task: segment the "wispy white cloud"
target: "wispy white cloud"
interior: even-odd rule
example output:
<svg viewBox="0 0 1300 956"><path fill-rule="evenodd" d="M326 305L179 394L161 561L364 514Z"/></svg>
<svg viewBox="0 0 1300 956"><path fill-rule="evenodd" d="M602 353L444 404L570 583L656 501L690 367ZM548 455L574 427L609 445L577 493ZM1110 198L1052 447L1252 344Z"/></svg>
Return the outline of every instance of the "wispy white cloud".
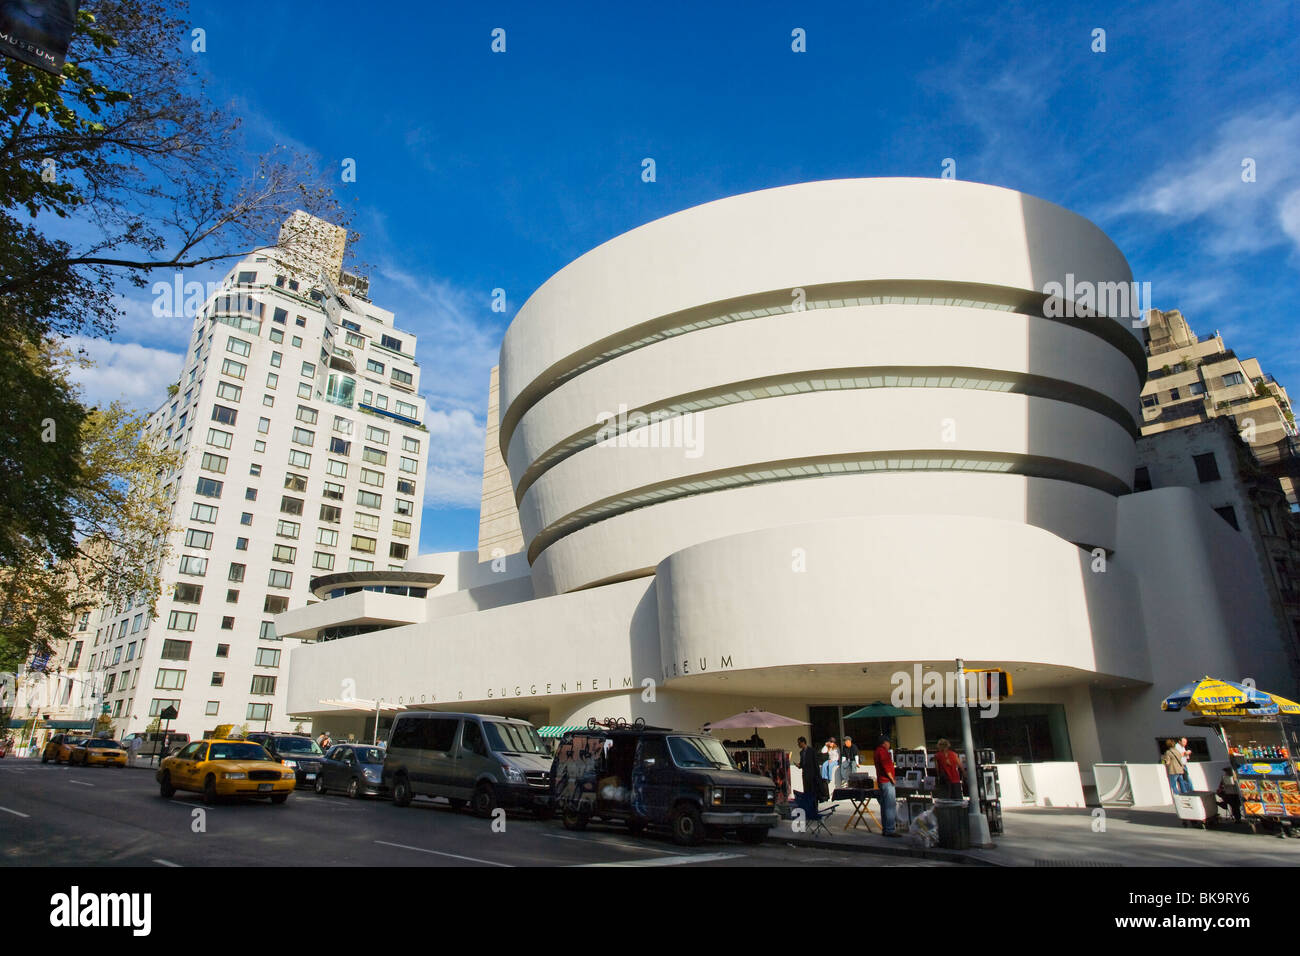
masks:
<svg viewBox="0 0 1300 956"><path fill-rule="evenodd" d="M1294 252L1300 252L1300 126L1300 110L1287 113L1257 111L1226 120L1203 149L1179 153L1103 214L1107 217L1142 215L1158 217L1158 226L1165 228L1202 220L1211 228L1204 231L1204 248L1213 255L1224 257L1289 244ZM1243 162L1252 161L1254 181L1243 181Z"/></svg>
<svg viewBox="0 0 1300 956"><path fill-rule="evenodd" d="M69 377L79 386L87 403L93 405L105 405L118 400L140 410L151 410L163 401L166 387L177 379L184 357L184 353L152 348L133 343L116 343L107 340L74 336L66 341L70 346L84 351L95 364L91 367L74 369Z"/></svg>
<svg viewBox="0 0 1300 956"><path fill-rule="evenodd" d="M427 413L425 423L429 430L430 453L428 457L424 503L428 507L477 507L480 501L484 451L484 428L482 422L465 409L449 411L431 411Z"/></svg>

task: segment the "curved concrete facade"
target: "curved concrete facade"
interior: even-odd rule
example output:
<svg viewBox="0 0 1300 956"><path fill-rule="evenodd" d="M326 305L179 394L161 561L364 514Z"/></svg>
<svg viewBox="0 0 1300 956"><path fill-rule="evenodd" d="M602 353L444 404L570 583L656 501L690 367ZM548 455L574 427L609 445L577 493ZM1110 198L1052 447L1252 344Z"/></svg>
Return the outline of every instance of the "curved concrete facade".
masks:
<svg viewBox="0 0 1300 956"><path fill-rule="evenodd" d="M885 475L941 472L943 493L919 510L1008 518L1009 496L1024 494L1020 518L1089 548L1113 548L1113 497L1131 490L1140 372L1134 365L1135 330L1127 317L1049 318L1042 294L1048 283L1129 283L1132 275L1120 251L1091 223L1052 204L997 187L938 180L843 180L772 189L711 203L653 222L605 244L558 272L527 301L505 335L501 360L502 451L515 486L521 525L538 595L560 593L645 573L675 550L724 535L810 518L881 513L891 507L867 500ZM822 481L852 473L862 487L837 496ZM709 499L694 509L715 517L696 526L679 519L696 496ZM915 511L916 498L885 492L902 514ZM1032 495L1044 483L1074 485L1074 490ZM786 481L794 486L764 495L751 492Z"/></svg>

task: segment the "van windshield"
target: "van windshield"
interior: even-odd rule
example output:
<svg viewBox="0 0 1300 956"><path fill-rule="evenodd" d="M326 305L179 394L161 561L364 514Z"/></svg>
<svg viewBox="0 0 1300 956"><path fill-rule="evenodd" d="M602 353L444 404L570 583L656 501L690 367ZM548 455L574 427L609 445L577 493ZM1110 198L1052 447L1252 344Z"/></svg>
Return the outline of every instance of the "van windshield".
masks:
<svg viewBox="0 0 1300 956"><path fill-rule="evenodd" d="M281 753L318 755L324 755L319 746L312 739L293 736L276 738L275 742L277 750Z"/></svg>
<svg viewBox="0 0 1300 956"><path fill-rule="evenodd" d="M531 725L494 722L485 722L490 747L492 751L499 753L521 753L536 754L550 756L536 731Z"/></svg>
<svg viewBox="0 0 1300 956"><path fill-rule="evenodd" d="M735 769L724 748L716 739L700 737L671 736L667 738L670 752L677 766L683 768L692 768Z"/></svg>

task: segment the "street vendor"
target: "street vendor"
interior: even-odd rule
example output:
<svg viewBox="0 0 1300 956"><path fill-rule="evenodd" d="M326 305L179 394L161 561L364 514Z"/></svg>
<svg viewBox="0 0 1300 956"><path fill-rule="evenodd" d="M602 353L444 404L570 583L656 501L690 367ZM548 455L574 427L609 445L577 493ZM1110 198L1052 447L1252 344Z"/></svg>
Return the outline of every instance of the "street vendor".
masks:
<svg viewBox="0 0 1300 956"><path fill-rule="evenodd" d="M1231 766L1224 766L1216 793L1216 801L1219 806L1230 810L1235 822L1240 823L1242 819L1241 810L1241 801L1238 786Z"/></svg>

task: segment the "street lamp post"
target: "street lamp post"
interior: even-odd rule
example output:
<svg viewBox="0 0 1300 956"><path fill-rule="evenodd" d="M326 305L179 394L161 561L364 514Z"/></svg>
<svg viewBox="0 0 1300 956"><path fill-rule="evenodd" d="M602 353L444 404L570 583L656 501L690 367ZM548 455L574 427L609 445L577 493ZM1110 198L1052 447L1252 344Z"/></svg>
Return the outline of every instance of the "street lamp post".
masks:
<svg viewBox="0 0 1300 956"><path fill-rule="evenodd" d="M978 780L978 770L969 715L968 698L966 688L964 660L957 659L958 688L964 748L966 753L968 784L970 799L970 825L972 845L978 847L992 847L991 836L987 820L980 807Z"/></svg>
<svg viewBox="0 0 1300 956"><path fill-rule="evenodd" d="M372 744L378 745L378 729L383 698L377 698L375 710L376 708L374 731Z"/></svg>

